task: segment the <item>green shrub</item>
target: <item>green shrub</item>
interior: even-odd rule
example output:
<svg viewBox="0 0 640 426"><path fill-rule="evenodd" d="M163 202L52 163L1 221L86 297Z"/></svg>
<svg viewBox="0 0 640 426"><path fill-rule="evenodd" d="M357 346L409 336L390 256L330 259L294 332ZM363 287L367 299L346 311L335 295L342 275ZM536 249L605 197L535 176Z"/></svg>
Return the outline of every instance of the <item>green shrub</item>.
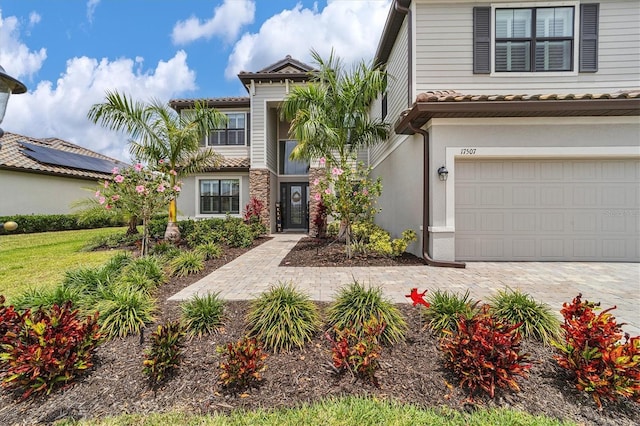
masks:
<svg viewBox="0 0 640 426"><path fill-rule="evenodd" d="M52 215L24 215L0 216L0 223L11 221L18 223L18 228L10 233L12 234L21 233L27 234L28 233L49 232L69 230L87 229L109 227L122 226L122 222L116 217L111 216L97 217L87 220L80 220L77 214L56 214ZM0 227L0 235L9 233Z"/></svg>
<svg viewBox="0 0 640 426"><path fill-rule="evenodd" d="M249 226L252 234L252 238L255 239L263 235L267 234L267 228L265 224L264 224L260 221L253 221L249 223Z"/></svg>
<svg viewBox="0 0 640 426"><path fill-rule="evenodd" d="M185 276L202 271L205 267L204 262L204 256L201 252L195 251L185 251L178 255L170 261L169 265L173 275L181 276Z"/></svg>
<svg viewBox="0 0 640 426"><path fill-rule="evenodd" d="M84 251L90 251L102 248L112 249L127 246L133 246L140 241L142 237L141 234L137 234L129 235L125 233L117 233L103 236L98 236L91 239L83 248Z"/></svg>
<svg viewBox="0 0 640 426"><path fill-rule="evenodd" d="M129 251L125 251L116 254L107 261L102 267L101 272L106 276L112 277L116 277L122 272L123 268L130 264L133 260L133 257Z"/></svg>
<svg viewBox="0 0 640 426"><path fill-rule="evenodd" d="M224 222L224 235L226 244L232 247L241 247L245 248L251 246L254 239L254 235L250 226L246 224L240 218L230 217L228 214Z"/></svg>
<svg viewBox="0 0 640 426"><path fill-rule="evenodd" d="M188 332L192 335L200 336L213 333L222 325L222 321L224 308L224 302L218 297L219 293L211 294L209 293L202 297L196 294L193 298L181 304L182 320Z"/></svg>
<svg viewBox="0 0 640 426"><path fill-rule="evenodd" d="M153 290L158 287L158 283L145 274L143 271L137 270L132 270L132 271L122 275L118 280L118 284L124 285L133 288L133 289L143 291L149 293Z"/></svg>
<svg viewBox="0 0 640 426"><path fill-rule="evenodd" d="M155 302L151 296L145 292L125 285L111 285L109 288L102 291L94 307L100 312L99 322L101 326L101 331L110 338L117 337L124 337L130 334L138 334L145 325L153 321L153 315L155 308Z"/></svg>
<svg viewBox="0 0 640 426"><path fill-rule="evenodd" d="M167 253L171 251L177 247L169 241L160 241L151 247L150 254L153 255L157 256L162 257Z"/></svg>
<svg viewBox="0 0 640 426"><path fill-rule="evenodd" d="M477 302L473 302L467 289L462 296L454 293L437 289L427 295L427 301L430 305L428 308L422 309L423 317L426 321L428 327L432 330L438 333L443 333L446 331L456 331L460 316L467 319L472 318L476 311Z"/></svg>
<svg viewBox="0 0 640 426"><path fill-rule="evenodd" d="M352 225L352 249L356 252L365 254L372 253L382 256L393 257L399 257L405 252L409 243L417 240L416 233L412 230L405 230L402 234L402 238L396 239L391 239L390 233L378 226L369 222L357 222Z"/></svg>
<svg viewBox="0 0 640 426"><path fill-rule="evenodd" d="M94 294L115 279L116 274L110 275L111 268L89 267L82 267L66 271L61 285L65 288L76 292L84 296Z"/></svg>
<svg viewBox="0 0 640 426"><path fill-rule="evenodd" d="M261 295L252 302L247 318L247 323L249 330L249 337L255 337L269 348L276 352L290 349L294 346L302 348L304 344L312 338L319 325L319 316L318 309L308 296L296 290L291 283L280 283Z"/></svg>
<svg viewBox="0 0 640 426"><path fill-rule="evenodd" d="M204 259L207 260L220 258L222 256L223 252L222 248L218 244L214 243L208 243L197 246L195 250L203 255Z"/></svg>
<svg viewBox="0 0 640 426"><path fill-rule="evenodd" d="M98 329L96 314L83 320L77 318L78 312L71 310L70 305L54 306L49 309L27 310L22 313L16 312L12 307L4 307L4 297L0 296L0 346L2 350L0 361L2 384L6 389L22 391L22 397L26 398L33 394L48 394L56 387L68 384L81 373L91 367L93 354L101 339Z"/></svg>
<svg viewBox="0 0 640 426"><path fill-rule="evenodd" d="M340 329L350 329L359 337L364 337L364 326L372 316L385 325L385 329L381 337L381 344L394 344L403 340L407 329L406 321L396 307L382 296L382 290L378 288L366 288L356 280L353 283L340 289L335 300L329 307L327 311L327 322L330 327L336 327Z"/></svg>
<svg viewBox="0 0 640 426"><path fill-rule="evenodd" d="M145 358L143 362L143 373L148 376L155 385L161 382L167 377L167 375L178 366L182 359L182 349L184 345L185 332L182 325L178 322L170 322L158 326L156 331L151 334L151 347L145 350Z"/></svg>
<svg viewBox="0 0 640 426"><path fill-rule="evenodd" d="M548 305L536 302L531 296L518 290L507 289L499 291L489 299L492 314L498 318L513 324L520 324L519 330L524 337L532 337L546 345L559 338L560 326L560 321L555 316L551 309Z"/></svg>
<svg viewBox="0 0 640 426"><path fill-rule="evenodd" d="M28 289L16 297L13 304L17 309L21 310L43 308L48 309L56 305L61 306L69 301L71 307L76 308L80 306L81 294L77 290L65 287L61 284L52 289L46 289L32 288Z"/></svg>
<svg viewBox="0 0 640 426"><path fill-rule="evenodd" d="M183 237L190 247L194 247L205 244L212 243L221 243L225 241L225 238L223 230L223 220L218 218L213 219L207 219L195 221L190 230L183 235Z"/></svg>
<svg viewBox="0 0 640 426"><path fill-rule="evenodd" d="M268 356L262 350L260 343L255 339L245 337L234 343L229 343L224 346L219 346L215 349L223 358L219 365L221 372L219 378L222 385L235 391L246 389L262 381L261 374L266 368L264 361Z"/></svg>
<svg viewBox="0 0 640 426"><path fill-rule="evenodd" d="M121 271L122 278L133 274L143 275L150 279L157 286L165 282L167 278L161 264L159 258L152 256L143 256L145 257L140 257L133 260Z"/></svg>

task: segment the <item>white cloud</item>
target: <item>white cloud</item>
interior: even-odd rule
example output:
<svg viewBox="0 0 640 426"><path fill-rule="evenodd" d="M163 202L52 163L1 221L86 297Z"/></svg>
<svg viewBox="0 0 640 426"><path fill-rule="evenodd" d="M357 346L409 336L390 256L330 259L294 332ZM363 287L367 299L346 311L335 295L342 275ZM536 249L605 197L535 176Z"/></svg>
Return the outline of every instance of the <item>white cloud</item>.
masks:
<svg viewBox="0 0 640 426"><path fill-rule="evenodd" d="M100 2L100 0L88 0L87 5L87 20L91 23L93 22L93 18L97 7Z"/></svg>
<svg viewBox="0 0 640 426"><path fill-rule="evenodd" d="M203 21L193 16L186 20L177 22L172 31L172 40L175 45L184 45L202 38L209 39L215 35L222 37L225 41L230 42L235 41L242 27L253 22L255 13L255 5L254 1L248 0L224 0L223 4L215 8L213 16L209 19Z"/></svg>
<svg viewBox="0 0 640 426"><path fill-rule="evenodd" d="M309 63L311 47L319 52L322 57L327 57L332 49L348 64L364 59L372 60L389 8L390 0L332 0L320 11L315 3L313 9L304 8L299 4L291 10L285 10L264 22L258 33L245 33L235 45L224 74L227 79L233 79L241 71L256 71L289 55L296 59Z"/></svg>
<svg viewBox="0 0 640 426"><path fill-rule="evenodd" d="M153 98L165 101L183 92L196 89L195 74L186 64L187 54L183 51L178 51L175 56L167 61L159 61L154 69L144 72L140 70L141 58L131 59L126 58L114 60L78 57L67 60L66 70L56 82L42 81L35 88L31 88L27 94L12 96L3 125L4 130L34 137L57 137L116 158L128 160L127 135L110 131L90 122L86 116L91 106L104 101L105 91L114 90L131 95L134 99L147 101Z"/></svg>
<svg viewBox="0 0 640 426"><path fill-rule="evenodd" d="M42 48L36 51L30 51L28 47L20 41L20 25L19 21L16 17L12 16L3 19L2 15L0 10L0 64L2 64L8 74L19 79L32 76L41 68L43 63L47 56L46 49ZM35 24L39 19L39 15L33 13L29 21ZM38 15L38 19L33 17Z"/></svg>
<svg viewBox="0 0 640 426"><path fill-rule="evenodd" d="M30 27L31 27L37 24L41 21L41 16L36 12L31 12L29 16L29 23Z"/></svg>

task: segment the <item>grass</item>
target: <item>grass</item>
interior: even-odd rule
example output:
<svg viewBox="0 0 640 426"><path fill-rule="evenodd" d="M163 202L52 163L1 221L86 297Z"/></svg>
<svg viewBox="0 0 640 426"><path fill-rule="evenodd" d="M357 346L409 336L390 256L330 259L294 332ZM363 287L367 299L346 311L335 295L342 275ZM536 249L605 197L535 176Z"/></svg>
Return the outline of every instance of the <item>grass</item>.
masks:
<svg viewBox="0 0 640 426"><path fill-rule="evenodd" d="M222 324L224 308L224 301L219 298L219 293L209 293L201 297L196 294L193 298L181 304L182 319L190 335L202 336L206 334L213 334Z"/></svg>
<svg viewBox="0 0 640 426"><path fill-rule="evenodd" d="M445 290L443 291L437 289L427 295L427 299L430 306L423 310L423 317L426 321L429 328L440 334L446 330L451 331L456 331L459 315L462 315L469 320L473 315L475 310L474 306L475 302L471 298L468 290L462 295Z"/></svg>
<svg viewBox="0 0 640 426"><path fill-rule="evenodd" d="M43 233L6 235L0 236L0 294L4 294L10 304L14 297L28 289L52 290L63 279L65 271L80 267L100 266L119 251L109 251L87 252L81 250L88 241L96 237L124 232L125 228L101 228L101 229L66 231Z"/></svg>
<svg viewBox="0 0 640 426"><path fill-rule="evenodd" d="M175 411L166 413L145 415L123 415L101 419L80 421L66 421L55 423L59 426L66 425L94 425L99 426L142 425L151 426L170 425L202 425L223 426L256 425L292 426L311 426L320 425L343 426L357 425L361 426L376 425L404 426L425 425L441 425L498 426L502 425L517 426L530 426L575 425L575 423L564 422L541 416L536 416L513 410L485 410L481 409L469 414L449 409L424 409L413 405L360 397L347 397L338 399L329 399L312 404L294 408L273 410L237 411L228 416L222 415L196 415Z"/></svg>

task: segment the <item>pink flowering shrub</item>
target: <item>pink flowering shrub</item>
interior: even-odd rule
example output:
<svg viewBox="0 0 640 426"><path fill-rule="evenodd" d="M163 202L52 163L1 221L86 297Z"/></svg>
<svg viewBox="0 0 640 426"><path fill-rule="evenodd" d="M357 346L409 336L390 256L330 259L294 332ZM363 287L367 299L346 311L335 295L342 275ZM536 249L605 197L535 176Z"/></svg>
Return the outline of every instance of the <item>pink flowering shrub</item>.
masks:
<svg viewBox="0 0 640 426"><path fill-rule="evenodd" d="M110 210L115 209L143 219L143 239L142 250L144 256L147 252L148 242L148 232L147 225L152 216L165 208L172 199L176 198L181 189L181 181L172 186L168 174L176 173L172 169L167 173L149 170L141 164L137 164L133 167L121 170L115 167L112 171L114 176L111 181L106 180L98 185L101 189L95 192L95 196L98 200L99 204L103 205L105 209Z"/></svg>

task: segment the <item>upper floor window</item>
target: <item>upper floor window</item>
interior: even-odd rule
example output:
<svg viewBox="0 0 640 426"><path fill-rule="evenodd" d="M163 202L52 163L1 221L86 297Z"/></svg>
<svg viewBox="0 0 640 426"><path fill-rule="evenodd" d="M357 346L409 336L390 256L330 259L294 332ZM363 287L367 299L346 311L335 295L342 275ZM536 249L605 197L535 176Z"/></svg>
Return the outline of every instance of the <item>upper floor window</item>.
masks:
<svg viewBox="0 0 640 426"><path fill-rule="evenodd" d="M538 8L495 9L495 72L533 72L556 71L572 71L573 67L574 35L574 7L544 7Z"/></svg>
<svg viewBox="0 0 640 426"><path fill-rule="evenodd" d="M228 121L225 127L223 128L212 129L206 139L206 146L245 145L246 133L246 113L226 113Z"/></svg>
<svg viewBox="0 0 640 426"><path fill-rule="evenodd" d="M308 174L309 168L309 161L299 161L291 160L290 156L293 150L296 146L298 142L294 140L288 140L286 141L280 141L279 148L279 173L282 175L304 175Z"/></svg>
<svg viewBox="0 0 640 426"><path fill-rule="evenodd" d="M575 71L576 64L580 73L598 72L599 4L583 3L577 7L562 5L531 8L506 8L501 4L493 9L487 6L473 8L473 73L480 74L519 72L568 72Z"/></svg>

